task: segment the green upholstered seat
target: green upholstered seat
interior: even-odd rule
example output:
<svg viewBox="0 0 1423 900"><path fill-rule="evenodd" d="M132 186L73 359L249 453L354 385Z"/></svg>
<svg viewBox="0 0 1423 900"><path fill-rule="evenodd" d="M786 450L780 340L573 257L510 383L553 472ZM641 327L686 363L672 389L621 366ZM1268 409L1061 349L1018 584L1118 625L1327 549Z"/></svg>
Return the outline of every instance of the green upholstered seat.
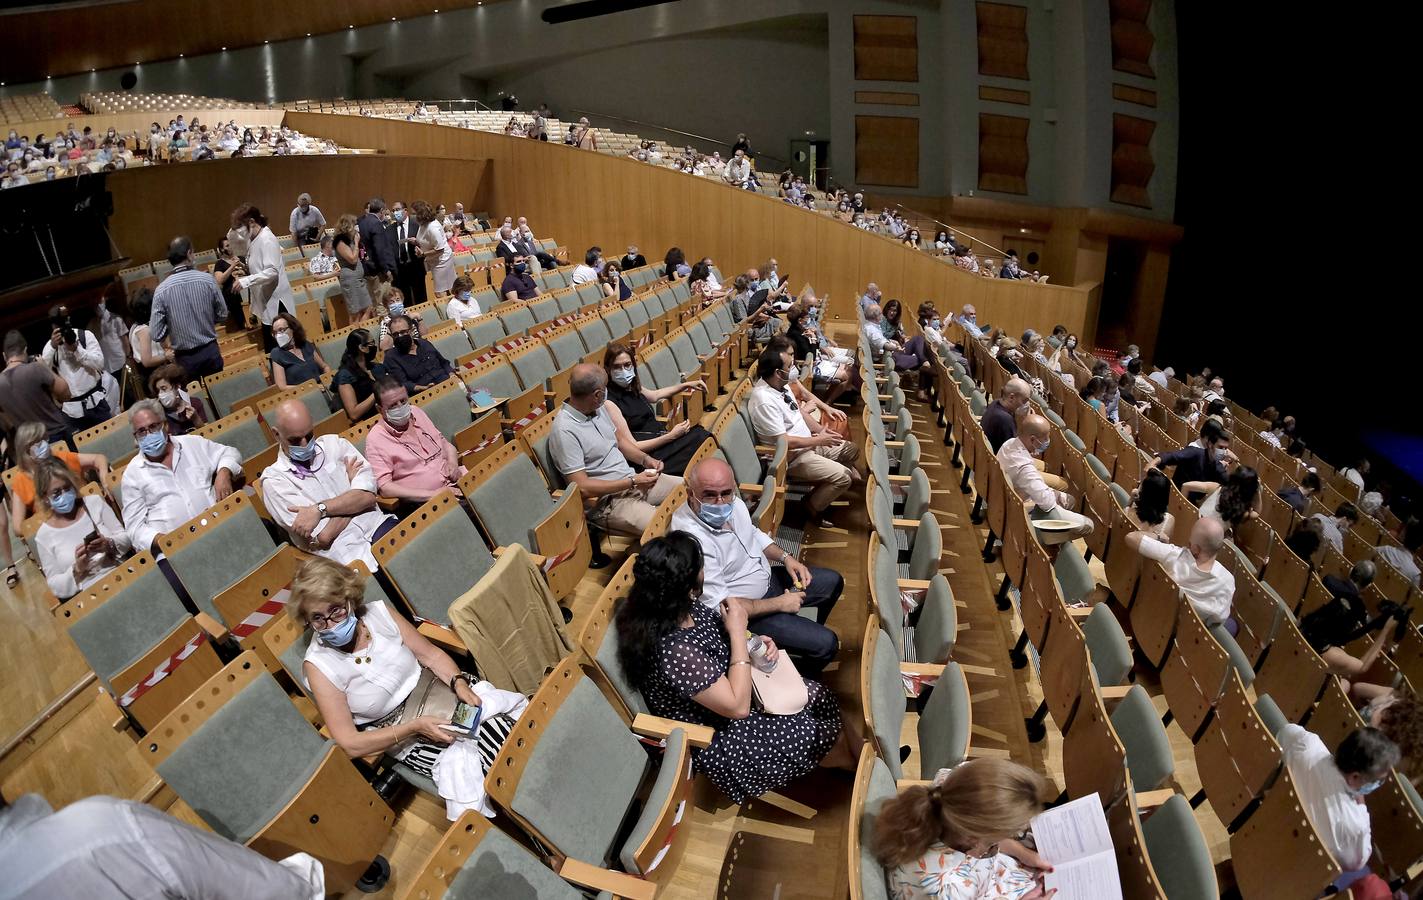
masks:
<svg viewBox="0 0 1423 900"><path fill-rule="evenodd" d="M1148 857L1166 895L1173 900L1215 900L1220 894L1211 855L1193 815L1189 802L1181 794L1175 794L1153 812L1141 825Z"/></svg>
<svg viewBox="0 0 1423 900"><path fill-rule="evenodd" d="M558 367L545 346L535 344L510 357L510 361L525 390L545 386L548 379L558 371Z"/></svg>
<svg viewBox="0 0 1423 900"><path fill-rule="evenodd" d="M522 545L532 553L540 552L533 534L533 529L555 509L556 503L548 493L544 479L528 456L522 453L511 456L505 464L492 471L474 490L468 499L497 546Z"/></svg>
<svg viewBox="0 0 1423 900"><path fill-rule="evenodd" d="M1095 604L1089 615L1081 624L1098 682L1104 685L1119 685L1125 682L1133 667L1134 661L1130 645L1120 624L1107 604Z"/></svg>
<svg viewBox="0 0 1423 900"><path fill-rule="evenodd" d="M897 795L896 781L884 761L876 757L873 762L863 811L859 823L851 823L859 832L859 857L861 893L864 900L889 900L886 873L874 852L875 842L875 822L883 806Z"/></svg>
<svg viewBox="0 0 1423 900"><path fill-rule="evenodd" d="M472 418L470 406L465 391L456 389L443 391L432 396L430 391L417 396L413 402L427 414L437 429L448 439L452 439L454 435L471 424Z"/></svg>
<svg viewBox="0 0 1423 900"><path fill-rule="evenodd" d="M500 315L506 332L511 335L520 334L535 324L534 315L528 306L518 306L506 310L500 310Z"/></svg>
<svg viewBox="0 0 1423 900"><path fill-rule="evenodd" d="M167 554L168 562L198 608L230 628L239 623L224 621L213 602L213 597L255 570L278 552L277 546L251 503L243 503L229 510L215 525L211 525L195 540Z"/></svg>
<svg viewBox="0 0 1423 900"><path fill-rule="evenodd" d="M269 387L265 375L266 367L263 365L244 370L219 381L215 381L208 386L208 392L219 418L230 414L237 403L265 390Z"/></svg>
<svg viewBox="0 0 1423 900"><path fill-rule="evenodd" d="M387 574L398 587L417 615L439 624L449 624L448 607L477 583L493 565L494 559L471 520L461 507L448 508L444 514L421 524L421 533L384 562Z"/></svg>
<svg viewBox="0 0 1423 900"><path fill-rule="evenodd" d="M546 340L558 370L566 369L581 362L583 357L586 353L582 340L576 331L570 330L550 337Z"/></svg>
<svg viewBox="0 0 1423 900"><path fill-rule="evenodd" d="M503 320L498 317L485 318L481 317L468 324L463 329L469 343L473 349L481 349L500 342L507 336L503 326Z"/></svg>
<svg viewBox="0 0 1423 900"><path fill-rule="evenodd" d="M506 363L492 366L466 382L471 389L484 389L494 398L511 398L521 395L524 391L512 366Z"/></svg>
<svg viewBox="0 0 1423 900"><path fill-rule="evenodd" d="M458 327L433 338L429 341L443 357L452 362L467 354L474 349L466 332Z"/></svg>
<svg viewBox="0 0 1423 900"><path fill-rule="evenodd" d="M930 779L941 769L951 767L963 761L967 755L970 741L971 710L968 686L958 663L950 662L945 667L923 708L918 725L920 772Z"/></svg>
<svg viewBox="0 0 1423 900"><path fill-rule="evenodd" d="M561 878L529 851L495 827L487 831L453 878L443 896L444 900L563 900L583 900L584 894Z"/></svg>
<svg viewBox="0 0 1423 900"><path fill-rule="evenodd" d="M613 341L612 335L604 318L599 316L590 316L578 323L576 330L583 345L585 354L604 348Z"/></svg>
<svg viewBox="0 0 1423 900"><path fill-rule="evenodd" d="M1134 789L1140 791L1157 789L1174 775L1174 762L1168 737L1157 712L1144 688L1134 684L1125 696L1111 712L1111 722L1126 751L1127 763Z"/></svg>
<svg viewBox="0 0 1423 900"><path fill-rule="evenodd" d="M136 662L190 616L156 564L149 563L148 570L68 627L68 634L106 689L116 697L110 680Z"/></svg>

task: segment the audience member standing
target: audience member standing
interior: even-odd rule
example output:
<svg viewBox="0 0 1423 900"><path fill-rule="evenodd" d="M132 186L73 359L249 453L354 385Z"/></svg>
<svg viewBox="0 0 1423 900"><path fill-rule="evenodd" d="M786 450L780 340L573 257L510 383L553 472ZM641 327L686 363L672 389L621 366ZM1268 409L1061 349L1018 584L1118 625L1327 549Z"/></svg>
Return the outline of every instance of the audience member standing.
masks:
<svg viewBox="0 0 1423 900"><path fill-rule="evenodd" d="M385 208L383 199L374 198L368 203L366 213L359 219L358 228L360 242L364 250L363 267L369 293L374 297L378 282L392 282L398 265L394 232L387 230L381 215Z"/></svg>
<svg viewBox="0 0 1423 900"><path fill-rule="evenodd" d="M40 422L44 427L47 440L51 442L66 442L72 447L72 425L58 406L72 396L67 382L41 361L31 359L25 339L19 331L11 330L6 334L3 345L5 367L0 376L0 414L9 424L31 421Z"/></svg>
<svg viewBox="0 0 1423 900"><path fill-rule="evenodd" d="M456 276L452 253L443 226L427 201L415 201L413 208L417 229L416 238L417 242L412 248L423 262L421 275L422 299L424 284L424 273L429 272L437 295L447 295L450 291Z"/></svg>
<svg viewBox="0 0 1423 900"><path fill-rule="evenodd" d="M214 278L196 268L191 240L183 235L170 242L168 258L175 268L154 292L148 339L155 345L167 338L170 342L172 359L194 378L223 371L223 361L217 342L216 324L229 316L229 308ZM240 262L231 266L239 284L245 270Z"/></svg>
<svg viewBox="0 0 1423 900"><path fill-rule="evenodd" d="M297 199L297 205L290 214L290 232L299 245L318 243L327 223L320 209L313 205L309 194L304 192Z"/></svg>
<svg viewBox="0 0 1423 900"><path fill-rule="evenodd" d="M249 242L245 268L247 273L238 278L239 287L249 292L249 306L263 326L265 348L270 350L275 345L271 332L271 323L279 310L295 313L295 301L285 270L285 264L279 242L267 224L267 219L255 206L246 203L233 214L234 226L245 229Z"/></svg>
<svg viewBox="0 0 1423 900"><path fill-rule="evenodd" d="M397 200L392 207L391 222L386 231L394 247L396 266L394 274L394 283L401 291L408 305L417 305L426 301L425 268L419 247L418 235L419 227L411 222L403 203Z"/></svg>
<svg viewBox="0 0 1423 900"><path fill-rule="evenodd" d="M72 396L60 407L76 433L95 426L109 419L112 414L103 386L104 359L102 347L95 336L87 330L74 328L67 310L57 306L51 313L51 340L44 345L42 358L69 386Z"/></svg>

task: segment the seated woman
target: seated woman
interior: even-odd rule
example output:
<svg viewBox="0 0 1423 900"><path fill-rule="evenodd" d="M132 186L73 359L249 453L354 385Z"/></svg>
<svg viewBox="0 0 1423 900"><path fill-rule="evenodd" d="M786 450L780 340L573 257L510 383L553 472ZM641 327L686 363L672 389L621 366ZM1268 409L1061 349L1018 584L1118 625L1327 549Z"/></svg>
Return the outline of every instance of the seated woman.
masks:
<svg viewBox="0 0 1423 900"><path fill-rule="evenodd" d="M851 765L849 743L842 735L841 718L835 696L820 683L805 678L809 702L794 715L770 715L753 708L746 606L734 597L722 604L722 615L701 602L702 554L698 541L684 532L676 531L645 544L634 565L635 584L614 613L619 642L618 661L629 683L641 691L653 714L715 728L712 743L698 752L694 765L736 804L778 789L822 764ZM780 651L764 637L768 658L776 662Z"/></svg>
<svg viewBox="0 0 1423 900"><path fill-rule="evenodd" d="M1138 488L1133 492L1131 505L1126 510L1127 517L1139 530L1151 533L1162 541L1171 542L1174 529L1174 516L1168 512L1171 484L1169 478L1157 469L1153 468L1146 471Z"/></svg>
<svg viewBox="0 0 1423 900"><path fill-rule="evenodd" d="M83 479L84 470L92 468L99 483L103 484L108 480L109 470L106 458L100 454L73 452L62 444L51 445L46 438L45 426L38 422L21 423L15 432L14 453L17 469L10 487L10 518L15 534L22 534L22 526L36 510L36 482L38 474L51 460L57 460L70 470L77 479Z"/></svg>
<svg viewBox="0 0 1423 900"><path fill-rule="evenodd" d="M606 348L603 363L608 379L607 387L609 410L615 425L625 424L638 448L664 464L663 473L682 476L691 457L710 435L706 430L685 420L668 430L656 417L655 403L689 389L707 390L703 381L690 381L666 388L654 390L643 387L637 374L632 353L628 345L613 343Z"/></svg>
<svg viewBox="0 0 1423 900"><path fill-rule="evenodd" d="M1102 398L1105 388L1105 380L1099 376L1092 376L1079 391L1079 395L1096 412L1105 415L1104 404Z"/></svg>
<svg viewBox="0 0 1423 900"><path fill-rule="evenodd" d="M700 261L691 267L689 277L689 289L691 297L697 301L700 307L705 307L716 301L724 299L728 294L727 290L714 288L710 268L705 262Z"/></svg>
<svg viewBox="0 0 1423 900"><path fill-rule="evenodd" d="M273 384L280 390L331 375L330 368L313 343L308 340L303 327L295 315L281 311L273 319L271 327L276 346L270 351L269 356Z"/></svg>
<svg viewBox="0 0 1423 900"><path fill-rule="evenodd" d="M355 423L371 415L375 408L374 383L376 378L385 374L385 366L376 360L377 350L375 340L367 329L359 328L349 333L340 366L333 380L333 384L338 398L350 421Z"/></svg>
<svg viewBox="0 0 1423 900"><path fill-rule="evenodd" d="M822 345L820 334L815 327L813 316L814 306L802 299L795 302L786 313L787 327L783 335L790 343L794 361L810 359L812 367L812 385L825 388L826 392L825 404L832 404L841 396L852 388L854 368L852 361ZM796 369L791 376L792 382L799 383L800 370Z"/></svg>
<svg viewBox="0 0 1423 900"><path fill-rule="evenodd" d="M156 369L148 379L149 392L159 400L165 411L170 436L187 434L208 422L207 415L201 403L194 404L190 396L182 387L189 382L186 370L176 364L167 364Z"/></svg>
<svg viewBox="0 0 1423 900"><path fill-rule="evenodd" d="M40 565L50 589L60 601L69 599L113 570L131 551L131 541L127 531L101 495L80 496L81 483L75 474L58 461L51 460L40 469L37 479L37 490L49 512L49 518L36 530L35 541Z"/></svg>
<svg viewBox="0 0 1423 900"><path fill-rule="evenodd" d="M631 298L633 294L632 288L622 279L620 266L616 261L608 260L605 264L603 271L599 275L597 281L605 297L624 302Z"/></svg>
<svg viewBox="0 0 1423 900"><path fill-rule="evenodd" d="M1199 510L1201 516L1217 518L1226 524L1228 537L1232 536L1245 520L1258 517L1258 508L1260 504L1258 475L1255 469L1249 466L1241 465L1228 475L1224 484L1215 489L1201 502Z"/></svg>
<svg viewBox="0 0 1423 900"><path fill-rule="evenodd" d="M474 296L474 282L468 275L462 274L455 278L452 285L451 296L446 305L447 318L462 328L465 323L481 315L482 310Z"/></svg>
<svg viewBox="0 0 1423 900"><path fill-rule="evenodd" d="M887 339L899 343L902 349L893 351L894 364L897 371L917 373L918 381L916 396L922 403L928 400L927 386L930 375L930 358L932 353L921 334L906 339L902 323L902 305L898 299L890 299L882 308L881 329Z"/></svg>
<svg viewBox="0 0 1423 900"><path fill-rule="evenodd" d="M874 853L888 872L889 893L897 900L1026 900L1045 897L1040 874L1052 867L1040 855L1017 840L1055 792L1040 774L1004 758L973 758L941 773L931 786L911 786L882 807L875 822Z"/></svg>
<svg viewBox="0 0 1423 900"><path fill-rule="evenodd" d="M300 566L292 583L285 611L291 619L315 632L304 657L303 676L333 740L353 759L386 752L436 783L450 821L472 808L491 818L495 814L483 791L484 777L528 702L524 696L499 689L460 670L458 665L383 601L367 604L364 598L364 575L323 557L314 557ZM404 704L421 679L422 669L428 669L440 685L449 685L461 702L482 708L477 732L460 738L436 717L422 716L400 721Z"/></svg>

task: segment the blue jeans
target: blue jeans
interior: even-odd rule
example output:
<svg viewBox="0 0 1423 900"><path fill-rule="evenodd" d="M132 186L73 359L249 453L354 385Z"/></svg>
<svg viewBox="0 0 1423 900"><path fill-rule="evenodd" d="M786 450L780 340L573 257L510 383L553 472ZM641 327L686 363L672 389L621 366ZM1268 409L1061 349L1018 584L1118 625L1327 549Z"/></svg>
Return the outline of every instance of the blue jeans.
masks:
<svg viewBox="0 0 1423 900"><path fill-rule="evenodd" d="M813 607L817 618L814 622L797 614L781 612L772 613L750 620L748 627L752 632L768 636L781 648L795 656L798 670L806 677L815 677L833 660L838 650L838 639L835 632L823 625L844 590L843 576L833 570L819 567L808 567L812 575L811 583L806 587L802 608ZM773 566L770 581L763 599L773 597L794 589L793 579L783 566Z"/></svg>

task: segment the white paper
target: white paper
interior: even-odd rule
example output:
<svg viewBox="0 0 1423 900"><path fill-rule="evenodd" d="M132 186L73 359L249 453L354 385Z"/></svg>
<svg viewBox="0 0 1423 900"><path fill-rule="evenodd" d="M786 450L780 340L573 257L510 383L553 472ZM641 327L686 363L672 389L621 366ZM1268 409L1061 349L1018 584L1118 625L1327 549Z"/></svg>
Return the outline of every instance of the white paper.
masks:
<svg viewBox="0 0 1423 900"><path fill-rule="evenodd" d="M1031 828L1038 851L1045 859L1054 865L1084 858L1099 853L1114 854L1113 845L1104 812L1098 794L1094 793L1043 812L1032 819Z"/></svg>
<svg viewBox="0 0 1423 900"><path fill-rule="evenodd" d="M1038 853L1053 866L1053 871L1044 875L1045 888L1058 890L1054 900L1121 900L1122 896L1113 843L1099 796L1094 793L1042 813L1033 819L1031 825Z"/></svg>

